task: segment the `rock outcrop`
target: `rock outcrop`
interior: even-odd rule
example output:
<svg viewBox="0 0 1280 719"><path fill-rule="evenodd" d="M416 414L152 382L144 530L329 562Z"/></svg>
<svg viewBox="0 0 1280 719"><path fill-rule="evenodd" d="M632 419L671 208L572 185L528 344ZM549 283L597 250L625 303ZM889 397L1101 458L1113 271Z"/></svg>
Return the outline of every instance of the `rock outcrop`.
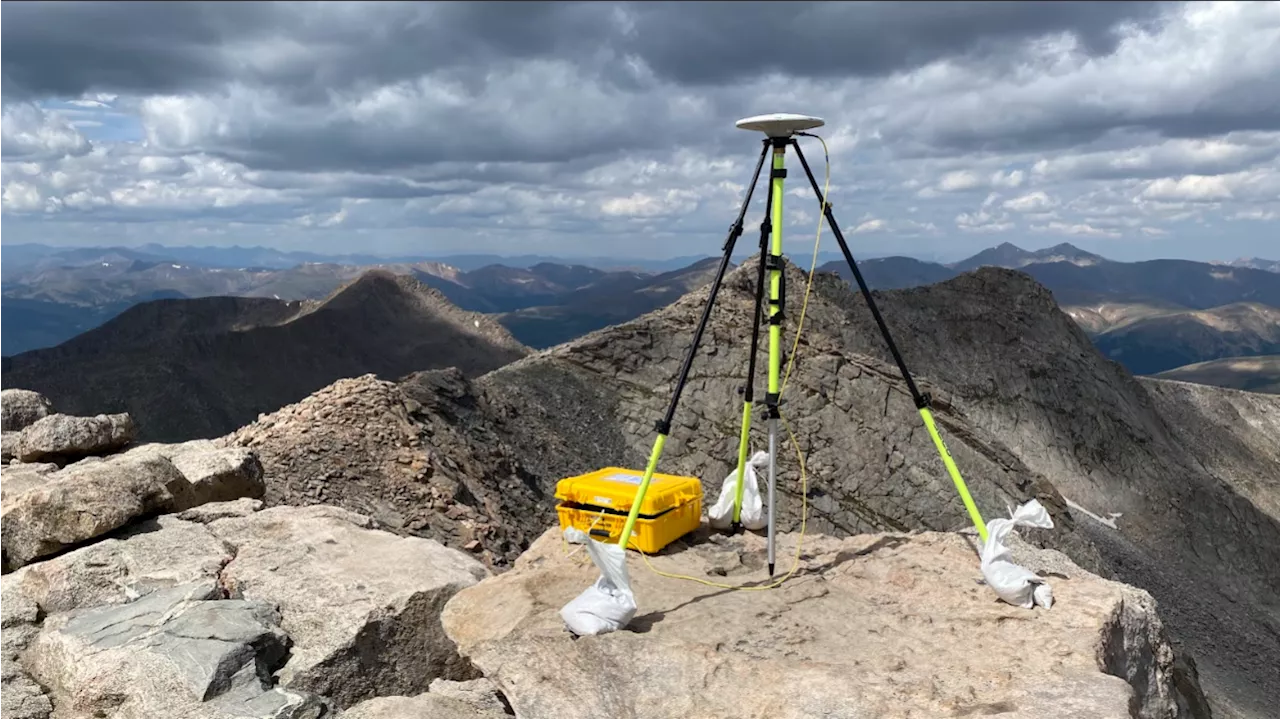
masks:
<svg viewBox="0 0 1280 719"><path fill-rule="evenodd" d="M558 609L596 578L597 570L552 527L506 572L492 576L474 558L426 539L397 536L375 528L370 518L331 506L266 508L243 499L139 522L112 537L0 577L3 612L3 695L5 717L24 719L329 719L371 719L647 716L763 717L964 715L982 712L1072 718L1208 719L1196 676L1174 658L1149 594L1090 575L1059 553L1012 540L1016 560L1050 580L1056 600L1052 609L1027 611L1001 602L981 582L972 532L857 535L840 539L815 534L779 536L781 585L764 590L764 539L754 534L720 535L701 529L648 560L656 570L765 591L737 591L651 574L634 553L629 563L641 610L628 627L612 634L574 639L565 629Z"/></svg>
<svg viewBox="0 0 1280 719"><path fill-rule="evenodd" d="M292 654L278 676L282 687L322 695L341 708L385 694L413 694L426 691L432 678L470 679L479 675L453 651L438 624L439 609L455 593L489 574L479 562L429 539L402 537L372 528L370 518L326 505L301 508L275 507L240 518L219 519L207 526L212 533L234 548L235 556L220 572L220 586L231 597L268 601L280 610L282 627L293 640Z"/></svg>
<svg viewBox="0 0 1280 719"><path fill-rule="evenodd" d="M892 328L901 353L917 372L946 388L974 424L1003 441L1031 469L1046 477L1078 510L1079 528L1101 555L1103 576L1147 589L1159 601L1170 632L1181 648L1195 656L1211 699L1243 707L1225 716L1267 716L1280 689L1280 673L1261 668L1280 665L1280 525L1263 496L1280 473L1263 406L1266 402L1204 401L1227 391L1182 391L1161 382L1136 378L1095 349L1087 336L1058 306L1054 294L1022 272L989 267L928 287L877 293L885 322ZM837 337L845 347L884 361L890 359L863 300L845 284L830 278L816 283L813 294L846 309ZM1118 515L1113 527L1090 519L1085 511L1103 517Z"/></svg>
<svg viewBox="0 0 1280 719"><path fill-rule="evenodd" d="M21 449L22 430L54 413L52 403L44 396L34 391L23 389L5 389L0 392L0 463L8 463L19 456Z"/></svg>
<svg viewBox="0 0 1280 719"><path fill-rule="evenodd" d="M133 439L133 421L126 415L74 417L53 412L49 400L24 390L4 390L6 440L16 437L14 442L0 446L0 451L18 455L0 469L0 572L8 572L148 518L235 499L256 500L265 493L261 461L250 450L216 445L206 440L174 445L147 444L123 451Z"/></svg>
<svg viewBox="0 0 1280 719"><path fill-rule="evenodd" d="M0 432L16 432L53 413L52 403L44 396L34 391L23 389L6 389L0 392Z"/></svg>
<svg viewBox="0 0 1280 719"><path fill-rule="evenodd" d="M370 518L329 506L262 508L259 501L240 499L134 523L108 539L23 567L3 577L4 645L4 716L37 719L188 717L195 719L320 719L354 706L372 716L402 717L404 711L426 708L472 719L505 715L501 697L456 650L439 625L440 610L453 594L489 575L477 560L427 539L399 537L373 528Z"/></svg>
<svg viewBox="0 0 1280 719"><path fill-rule="evenodd" d="M138 447L128 453L132 456L157 456L169 460L183 475L191 485L193 506L233 501L240 498L253 499L262 497L265 491L261 461L252 451L241 448L225 448L209 440L194 440L178 444L149 444Z"/></svg>
<svg viewBox="0 0 1280 719"><path fill-rule="evenodd" d="M342 714L342 719L422 719L428 717L432 719L506 719L510 714L501 695L487 679L481 679L459 682L436 679L431 685L430 692L410 697L406 696L381 697L358 704Z"/></svg>
<svg viewBox="0 0 1280 719"><path fill-rule="evenodd" d="M401 385L368 375L341 380L299 402L266 416L219 441L225 446L247 448L262 460L267 490L264 498L268 506L334 504L368 516L390 531L432 537L450 547L467 551L489 566L507 566L554 518L554 501L541 480L531 475L509 445L494 430L483 405L469 381L457 370L420 372Z"/></svg>
<svg viewBox="0 0 1280 719"><path fill-rule="evenodd" d="M261 497L264 491L261 462L248 450L207 446L160 447L148 445L105 458L89 457L55 472L54 465L11 465L0 469L0 482L4 499L1 533L5 571L113 532L134 521L166 513L177 512L211 502L247 497Z"/></svg>
<svg viewBox="0 0 1280 719"><path fill-rule="evenodd" d="M778 587L764 591L734 591L652 574L633 556L629 566L640 610L627 629L577 640L566 632L558 610L599 575L581 552L572 557L555 529L548 531L510 570L458 593L444 608L443 623L451 639L500 687L518 716L599 717L884 717L999 715L1091 719L1196 717L1190 707L1203 702L1197 687L1180 688L1171 650L1149 594L1084 572L1059 553L1017 544L1020 564L1048 574L1057 601L1050 610L1025 610L1002 603L981 583L972 537L935 533L857 535L841 539L812 535L804 537L797 571ZM650 560L657 570L735 586L759 588L768 583L762 538L748 534L683 542ZM779 557L789 566L799 536L779 536Z"/></svg>
<svg viewBox="0 0 1280 719"><path fill-rule="evenodd" d="M132 717L192 716L191 709L198 706L198 717L212 719L257 716L297 719L321 717L323 707L316 697L269 686L267 678L289 658L289 637L279 628L279 614L269 603L219 598L216 582L208 581L157 590L125 605L97 607L50 617L24 655L24 664L49 694L61 715L93 717L105 713Z"/></svg>
<svg viewBox="0 0 1280 719"><path fill-rule="evenodd" d="M172 514L130 525L116 535L47 560L34 563L18 571L24 596L36 603L43 614L56 614L80 609L127 603L157 590L182 585L192 586L215 580L221 569L235 556L232 548L209 532L203 525L182 520Z"/></svg>
<svg viewBox="0 0 1280 719"><path fill-rule="evenodd" d="M108 453L120 449L133 441L137 429L127 412L83 417L60 414L53 414L38 420L22 430L16 452L17 458L24 462L56 459L67 460Z"/></svg>

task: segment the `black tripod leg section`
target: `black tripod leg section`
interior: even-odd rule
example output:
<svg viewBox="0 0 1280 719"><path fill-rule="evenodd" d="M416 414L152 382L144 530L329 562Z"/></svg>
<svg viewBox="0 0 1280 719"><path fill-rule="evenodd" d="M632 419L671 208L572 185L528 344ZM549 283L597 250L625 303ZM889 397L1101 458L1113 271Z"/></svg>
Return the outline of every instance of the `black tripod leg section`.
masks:
<svg viewBox="0 0 1280 719"><path fill-rule="evenodd" d="M674 391L664 418L657 425L658 432L664 435L669 434L672 420L692 366L693 359L699 346L713 307L714 302L725 274L738 238L744 230L743 221L752 197L758 178L769 148L766 142L763 147L754 173L752 183L749 187L736 220L731 227L724 246L724 253L708 294L708 299L679 373Z"/></svg>
<svg viewBox="0 0 1280 719"><path fill-rule="evenodd" d="M985 523L957 467L938 430L931 411L929 394L920 394L895 344L834 217L833 211L822 192L797 142L793 138L792 143L814 191L823 207L823 212L832 229L833 233L887 345L905 381L917 409L972 521L982 541L986 542L988 536Z"/></svg>
<svg viewBox="0 0 1280 719"><path fill-rule="evenodd" d="M791 142L814 191L818 198L841 251L865 300L883 338L907 385L908 389L917 408L925 408L929 406L929 397L920 393L896 345L840 229L831 206L827 201L797 141L792 138Z"/></svg>
<svg viewBox="0 0 1280 719"><path fill-rule="evenodd" d="M695 356L711 314L714 303L737 241L743 230L743 222L770 144L765 140L750 184L737 218L731 227L724 246L723 256L710 288L706 304L681 368L665 415L655 423L658 433L645 471L635 495L618 544L625 550L652 477L655 471L667 438L670 433L675 411L684 388Z"/></svg>

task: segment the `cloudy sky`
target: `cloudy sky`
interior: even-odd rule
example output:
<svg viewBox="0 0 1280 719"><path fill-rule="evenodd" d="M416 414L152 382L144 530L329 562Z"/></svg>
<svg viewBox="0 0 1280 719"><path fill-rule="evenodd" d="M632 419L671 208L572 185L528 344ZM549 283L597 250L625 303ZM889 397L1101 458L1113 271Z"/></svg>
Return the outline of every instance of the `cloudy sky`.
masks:
<svg viewBox="0 0 1280 719"><path fill-rule="evenodd" d="M331 252L479 252L662 257L717 253L758 158L760 135L733 127L739 117L777 111L821 115L832 161L832 201L845 232L861 255L905 254L949 261L1006 240L1032 250L1066 241L1118 259L1177 257L1207 260L1280 253L1280 3L964 2L858 3L249 3L22 2L3 11L3 239L4 243L260 245ZM817 228L817 201L800 174L790 175L785 234L789 252L807 252ZM802 148L822 180L823 148L806 137ZM764 181L747 226L759 225Z"/></svg>

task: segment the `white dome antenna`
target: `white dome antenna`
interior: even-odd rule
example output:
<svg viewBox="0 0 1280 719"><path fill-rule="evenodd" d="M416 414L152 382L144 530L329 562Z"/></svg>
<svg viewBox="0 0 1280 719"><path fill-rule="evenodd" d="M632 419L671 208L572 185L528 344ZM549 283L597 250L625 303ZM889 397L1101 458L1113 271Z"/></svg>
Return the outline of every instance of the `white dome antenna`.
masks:
<svg viewBox="0 0 1280 719"><path fill-rule="evenodd" d="M771 138L784 138L789 137L795 133L820 127L826 123L820 118L811 116L789 113L774 113L745 118L737 121L735 126L741 129L761 131Z"/></svg>

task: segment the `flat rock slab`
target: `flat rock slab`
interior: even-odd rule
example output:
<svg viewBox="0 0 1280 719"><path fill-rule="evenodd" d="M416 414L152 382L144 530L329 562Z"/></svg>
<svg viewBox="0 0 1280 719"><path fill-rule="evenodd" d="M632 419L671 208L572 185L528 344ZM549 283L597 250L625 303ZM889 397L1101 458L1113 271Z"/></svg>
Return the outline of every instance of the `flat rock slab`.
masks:
<svg viewBox="0 0 1280 719"><path fill-rule="evenodd" d="M247 497L243 498L231 501L211 503L188 509L179 513L175 516L181 520L205 524L221 519L245 517L264 508L263 500Z"/></svg>
<svg viewBox="0 0 1280 719"><path fill-rule="evenodd" d="M16 568L42 557L121 528L134 519L189 507L192 500L189 484L172 463L162 458L138 459L115 457L109 460L88 463L69 468L50 476L44 483L19 494L3 507L0 528L5 568Z"/></svg>
<svg viewBox="0 0 1280 719"><path fill-rule="evenodd" d="M83 417L61 414L52 414L36 421L23 429L18 445L16 455L23 462L37 461L47 458L73 458L110 452L128 445L136 436L136 427L128 413L118 413Z"/></svg>
<svg viewBox="0 0 1280 719"><path fill-rule="evenodd" d="M0 467L0 504L7 504L21 494L33 488L41 486L60 469L57 464L51 463L19 463Z"/></svg>
<svg viewBox="0 0 1280 719"><path fill-rule="evenodd" d="M179 520L171 514L132 525L119 535L26 567L19 571L22 592L48 615L103 605L127 603L159 589L202 581L215 582L220 569L233 557L231 549L201 524Z"/></svg>
<svg viewBox="0 0 1280 719"><path fill-rule="evenodd" d="M35 680L48 689L60 713L69 716L109 716L118 718L177 717L220 719L234 717L320 717L319 699L267 686L265 679L287 658L288 639L279 627L277 610L267 603L242 600L220 600L216 582L206 581L160 589L131 603L80 610L50 617L22 658Z"/></svg>
<svg viewBox="0 0 1280 719"><path fill-rule="evenodd" d="M5 568L9 570L120 528L137 519L172 512L180 512L209 503L221 504L243 498L254 502L265 493L262 465L253 451L241 448L221 448L206 440L173 445L145 445L108 458L88 457L55 472L55 464L24 464L0 468L0 491L4 498L2 534ZM212 521L211 512L238 516L252 512L252 505L240 504L190 516Z"/></svg>
<svg viewBox="0 0 1280 719"><path fill-rule="evenodd" d="M0 430L7 432L19 431L52 413L52 404L46 397L34 391L22 389L5 389L0 392Z"/></svg>
<svg viewBox="0 0 1280 719"><path fill-rule="evenodd" d="M489 575L478 561L429 539L399 536L373 528L370 518L331 506L318 505L306 507L273 507L242 518L220 519L206 526L235 549L235 558L222 570L222 584L230 596L265 601L279 607L283 627L293 641L292 656L279 674L281 686L325 696L343 709L368 698L389 695L415 695L427 690L433 678L470 679L478 675L444 634L439 621L440 610L455 593Z"/></svg>
<svg viewBox="0 0 1280 719"><path fill-rule="evenodd" d="M959 534L857 535L844 539L807 535L799 570L779 588L762 591L734 591L652 574L634 553L628 563L640 610L626 630L574 639L558 611L600 576L581 549L571 558L557 528L549 530L524 554L513 570L461 591L447 604L441 618L449 638L502 690L519 716L668 718L678 716L861 719L974 716L1130 719L1134 699L1142 717L1180 717L1171 685L1172 657L1148 594L1085 573L1056 552L1032 552L1032 558L1051 556L1064 575L1050 577L1056 601L1051 610L1025 610L1003 603L980 580L976 550ZM750 534L716 537L693 547L678 544L650 561L659 570L736 586L767 585L763 538ZM792 567L796 534L778 536L778 579Z"/></svg>
<svg viewBox="0 0 1280 719"><path fill-rule="evenodd" d="M210 440L194 440L176 444L149 444L131 449L126 454L130 456L161 456L171 461L191 485L196 505L225 502L243 498L261 498L265 493L262 464L255 453L248 449L219 447Z"/></svg>

